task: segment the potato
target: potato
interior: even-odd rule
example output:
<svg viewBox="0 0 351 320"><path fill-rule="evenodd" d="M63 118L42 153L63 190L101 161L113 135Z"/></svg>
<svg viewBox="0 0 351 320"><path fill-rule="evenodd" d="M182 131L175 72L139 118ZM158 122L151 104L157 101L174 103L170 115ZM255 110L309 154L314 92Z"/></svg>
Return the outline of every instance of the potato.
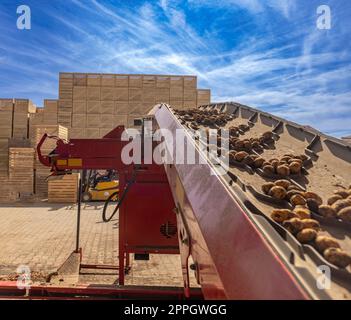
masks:
<svg viewBox="0 0 351 320"><path fill-rule="evenodd" d="M308 159L308 157L306 155L302 154L298 157L303 161L309 160Z"/></svg>
<svg viewBox="0 0 351 320"><path fill-rule="evenodd" d="M311 199L306 199L306 203L308 208L313 212L318 213L319 211L319 206L318 202L314 199L309 198Z"/></svg>
<svg viewBox="0 0 351 320"><path fill-rule="evenodd" d="M290 210L286 209L276 209L278 210L273 210L271 214L271 217L275 222L280 223L281 223L287 220L292 216L292 212Z"/></svg>
<svg viewBox="0 0 351 320"><path fill-rule="evenodd" d="M341 209L338 213L338 217L342 220L346 222L351 222L351 206L349 207L348 207Z"/></svg>
<svg viewBox="0 0 351 320"><path fill-rule="evenodd" d="M284 188L284 189L288 189L288 188L291 184L291 182L290 181L281 179L281 180L274 181L276 182L274 183L276 186L280 186Z"/></svg>
<svg viewBox="0 0 351 320"><path fill-rule="evenodd" d="M322 216L326 218L332 218L337 216L337 214L336 210L332 207L328 205L320 205L318 211L318 213Z"/></svg>
<svg viewBox="0 0 351 320"><path fill-rule="evenodd" d="M291 199L291 197L297 194L298 194L302 195L302 192L298 190L290 190L288 191L287 192L286 199L289 200Z"/></svg>
<svg viewBox="0 0 351 320"><path fill-rule="evenodd" d="M291 161L291 157L289 156L284 156L279 160L289 162L290 159Z"/></svg>
<svg viewBox="0 0 351 320"><path fill-rule="evenodd" d="M286 191L283 187L277 186L275 186L271 188L269 192L269 195L276 199L283 200L286 196Z"/></svg>
<svg viewBox="0 0 351 320"><path fill-rule="evenodd" d="M302 167L300 163L297 162L293 162L289 164L289 169L291 174L300 174L301 172Z"/></svg>
<svg viewBox="0 0 351 320"><path fill-rule="evenodd" d="M338 200L344 199L339 195L335 195L331 197L327 200L327 204L329 205L332 205Z"/></svg>
<svg viewBox="0 0 351 320"><path fill-rule="evenodd" d="M272 175L275 171L273 166L269 165L265 165L264 167L263 165L263 172L268 175Z"/></svg>
<svg viewBox="0 0 351 320"><path fill-rule="evenodd" d="M277 160L275 160L271 162L271 165L276 169L278 166L280 162Z"/></svg>
<svg viewBox="0 0 351 320"><path fill-rule="evenodd" d="M264 165L263 164L265 161L263 158L259 157L255 159L254 162L254 167L256 168L260 168Z"/></svg>
<svg viewBox="0 0 351 320"><path fill-rule="evenodd" d="M270 163L275 162L279 163L279 159L275 158L273 158L268 161Z"/></svg>
<svg viewBox="0 0 351 320"><path fill-rule="evenodd" d="M331 263L340 268L345 268L349 265L351 264L351 256L349 255L344 251L338 248L329 248L325 250L323 254L326 260Z"/></svg>
<svg viewBox="0 0 351 320"><path fill-rule="evenodd" d="M245 141L244 144L244 149L250 151L252 149L252 145L250 141Z"/></svg>
<svg viewBox="0 0 351 320"><path fill-rule="evenodd" d="M343 200L339 200L335 202L332 206L332 208L336 210L336 212L338 212L344 208L351 206L351 199L341 199Z"/></svg>
<svg viewBox="0 0 351 320"><path fill-rule="evenodd" d="M293 195L290 199L290 203L295 206L298 205L304 205L306 204L306 200L305 199L302 195L298 194Z"/></svg>
<svg viewBox="0 0 351 320"><path fill-rule="evenodd" d="M306 219L310 219L311 217L311 213L309 209L304 207L295 207L293 211L294 212L298 215L301 220Z"/></svg>
<svg viewBox="0 0 351 320"><path fill-rule="evenodd" d="M235 161L235 157L236 153L235 151L230 151L229 154L229 162L231 163Z"/></svg>
<svg viewBox="0 0 351 320"><path fill-rule="evenodd" d="M254 162L254 159L249 155L245 157L242 162L247 165L252 166L253 166Z"/></svg>
<svg viewBox="0 0 351 320"><path fill-rule="evenodd" d="M307 228L305 229L304 229L299 232L298 231L297 237L296 235L298 241L304 244L309 243L315 240L317 236L317 231L313 229Z"/></svg>
<svg viewBox="0 0 351 320"><path fill-rule="evenodd" d="M284 227L290 232L293 234L297 234L299 232L303 229L303 225L302 220L301 220L298 218L294 218L287 220L283 222L283 227Z"/></svg>
<svg viewBox="0 0 351 320"><path fill-rule="evenodd" d="M286 165L281 165L279 166L278 166L276 171L278 172L276 173L282 176L289 176L290 174L290 170L288 166Z"/></svg>
<svg viewBox="0 0 351 320"><path fill-rule="evenodd" d="M268 132L263 133L262 136L264 139L264 140L268 140L273 138L273 133L268 131Z"/></svg>
<svg viewBox="0 0 351 320"><path fill-rule="evenodd" d="M262 191L266 194L268 194L271 188L275 186L273 182L271 182L263 184L261 188L262 188Z"/></svg>
<svg viewBox="0 0 351 320"><path fill-rule="evenodd" d="M308 229L314 229L316 231L320 231L320 224L317 220L311 219L304 219L303 221L302 219L304 230L305 228Z"/></svg>
<svg viewBox="0 0 351 320"><path fill-rule="evenodd" d="M317 236L316 240L315 241L315 245L318 251L322 253L327 249L330 248L340 248L340 244L333 238L326 236Z"/></svg>
<svg viewBox="0 0 351 320"><path fill-rule="evenodd" d="M248 153L244 151L240 151L242 152L237 152L235 156L235 160L241 162L244 158L248 156Z"/></svg>
<svg viewBox="0 0 351 320"><path fill-rule="evenodd" d="M313 199L317 201L318 205L322 205L323 201L321 197L315 193L313 192L304 192L303 196L304 196L305 199Z"/></svg>
<svg viewBox="0 0 351 320"><path fill-rule="evenodd" d="M349 195L347 191L345 190L337 190L333 192L335 193L333 194L341 196L343 199L346 199Z"/></svg>

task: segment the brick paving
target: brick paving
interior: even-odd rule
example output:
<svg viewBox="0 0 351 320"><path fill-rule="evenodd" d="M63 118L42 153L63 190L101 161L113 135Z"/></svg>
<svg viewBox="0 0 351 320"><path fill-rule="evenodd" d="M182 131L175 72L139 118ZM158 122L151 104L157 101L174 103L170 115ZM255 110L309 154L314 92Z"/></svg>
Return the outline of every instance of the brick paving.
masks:
<svg viewBox="0 0 351 320"><path fill-rule="evenodd" d="M48 274L54 272L63 264L75 247L76 215L76 207L67 205L40 203L32 204L0 205L0 277L16 272L18 265L28 265L31 270ZM83 263L90 264L101 264L118 265L118 218L108 223L103 223L101 219L102 204L83 204L81 220L81 240L80 245L83 249ZM132 270L126 278L126 284L145 285L163 285L182 286L182 280L179 256L171 255L151 255L149 261L135 261L131 260ZM81 276L80 282L115 283L117 277L108 270L108 275L100 276L93 274ZM93 272L101 274L105 272Z"/></svg>

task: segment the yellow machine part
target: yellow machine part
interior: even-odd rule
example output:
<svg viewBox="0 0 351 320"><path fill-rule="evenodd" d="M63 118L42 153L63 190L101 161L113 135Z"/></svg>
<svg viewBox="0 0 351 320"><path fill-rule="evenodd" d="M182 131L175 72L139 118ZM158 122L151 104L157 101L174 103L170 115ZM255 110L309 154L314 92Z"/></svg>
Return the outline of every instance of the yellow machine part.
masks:
<svg viewBox="0 0 351 320"><path fill-rule="evenodd" d="M91 197L91 201L96 201L107 200L108 197L112 194L119 191L119 181L117 180L112 180L114 181L104 182L99 182L96 186L95 188L91 188L87 191L90 193Z"/></svg>

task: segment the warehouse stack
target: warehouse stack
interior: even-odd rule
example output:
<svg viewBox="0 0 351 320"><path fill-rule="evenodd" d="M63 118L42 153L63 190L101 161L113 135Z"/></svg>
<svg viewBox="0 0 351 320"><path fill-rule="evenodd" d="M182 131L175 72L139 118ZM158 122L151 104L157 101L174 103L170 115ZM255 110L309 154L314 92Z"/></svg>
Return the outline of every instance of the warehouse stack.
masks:
<svg viewBox="0 0 351 320"><path fill-rule="evenodd" d="M197 89L197 76L151 75L64 73L59 74L59 92L58 99L45 99L43 108L37 108L29 99L0 99L0 202L10 202L31 194L40 199L50 198L49 201L73 201L76 197L77 176L73 175L64 179L48 184L47 178L50 174L50 168L43 166L39 161L34 148L36 147L44 133L68 140L70 138L101 138L118 125L129 127L134 126L134 120L145 116L157 103L166 103L175 108L186 109L209 104L211 97L211 90ZM48 140L42 147L43 154L49 154L56 146L56 140ZM61 191L62 197L58 196Z"/></svg>

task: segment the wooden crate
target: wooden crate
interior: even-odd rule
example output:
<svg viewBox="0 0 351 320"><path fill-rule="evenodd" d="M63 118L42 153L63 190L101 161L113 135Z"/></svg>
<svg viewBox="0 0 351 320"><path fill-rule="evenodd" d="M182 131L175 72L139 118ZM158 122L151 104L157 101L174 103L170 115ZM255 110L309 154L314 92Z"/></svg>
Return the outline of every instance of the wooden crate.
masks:
<svg viewBox="0 0 351 320"><path fill-rule="evenodd" d="M156 92L154 88L150 88L146 87L147 88L143 88L142 99L143 102L148 102L155 103L156 99Z"/></svg>
<svg viewBox="0 0 351 320"><path fill-rule="evenodd" d="M170 89L168 88L157 88L155 94L155 100L158 101L169 101L170 99Z"/></svg>
<svg viewBox="0 0 351 320"><path fill-rule="evenodd" d="M197 90L195 89L184 89L184 100L189 101L195 101L196 103L197 97Z"/></svg>
<svg viewBox="0 0 351 320"><path fill-rule="evenodd" d="M183 78L184 84L184 88L187 89L191 89L196 90L197 86L197 77L195 76L186 76Z"/></svg>
<svg viewBox="0 0 351 320"><path fill-rule="evenodd" d="M74 86L73 89L73 100L86 100L87 98L87 87L83 86Z"/></svg>
<svg viewBox="0 0 351 320"><path fill-rule="evenodd" d="M155 88L156 86L156 76L149 75L145 75L144 77L143 75L143 88Z"/></svg>
<svg viewBox="0 0 351 320"><path fill-rule="evenodd" d="M13 113L9 111L0 111L0 138L7 138L11 137L12 133L12 127L13 117Z"/></svg>
<svg viewBox="0 0 351 320"><path fill-rule="evenodd" d="M134 102L136 103L130 102L129 105L129 115L137 115L144 114L143 103L139 102Z"/></svg>
<svg viewBox="0 0 351 320"><path fill-rule="evenodd" d="M77 73L73 74L73 86L87 86L87 74L81 73Z"/></svg>
<svg viewBox="0 0 351 320"><path fill-rule="evenodd" d="M73 102L71 98L71 100L67 100L59 99L58 104L58 112L72 112L73 110Z"/></svg>
<svg viewBox="0 0 351 320"><path fill-rule="evenodd" d="M101 99L101 89L100 87L88 86L87 89L87 100L90 101L100 101Z"/></svg>
<svg viewBox="0 0 351 320"><path fill-rule="evenodd" d="M207 105L211 103L211 90L207 89L198 89L197 92L197 105L199 106L203 105Z"/></svg>
<svg viewBox="0 0 351 320"><path fill-rule="evenodd" d="M140 101L141 103L142 99L142 89L136 88L129 88L129 101Z"/></svg>
<svg viewBox="0 0 351 320"><path fill-rule="evenodd" d="M192 109L197 107L197 102L196 100L192 100L188 101L185 100L183 103L183 107L186 109Z"/></svg>
<svg viewBox="0 0 351 320"><path fill-rule="evenodd" d="M69 86L73 87L73 74L71 73L59 73L59 83L60 85Z"/></svg>
<svg viewBox="0 0 351 320"><path fill-rule="evenodd" d="M63 112L59 111L58 114L58 124L68 128L72 127L72 113L70 112Z"/></svg>
<svg viewBox="0 0 351 320"><path fill-rule="evenodd" d="M28 113L17 113L15 112L13 116L13 124L12 137L17 138L28 138L29 115Z"/></svg>
<svg viewBox="0 0 351 320"><path fill-rule="evenodd" d="M0 99L0 111L11 112L13 111L13 106L14 102L13 99Z"/></svg>
<svg viewBox="0 0 351 320"><path fill-rule="evenodd" d="M118 116L114 116L115 122L114 127L116 127L122 125L127 126L128 122L128 116L126 115L116 115Z"/></svg>
<svg viewBox="0 0 351 320"><path fill-rule="evenodd" d="M59 99L62 100L72 100L73 98L73 88L72 86L68 86L60 85L59 88Z"/></svg>
<svg viewBox="0 0 351 320"><path fill-rule="evenodd" d="M179 76L174 76L170 77L170 88L180 87L183 88L184 84L183 77Z"/></svg>
<svg viewBox="0 0 351 320"><path fill-rule="evenodd" d="M87 115L85 114L73 114L72 117L72 128L85 128L87 125Z"/></svg>
<svg viewBox="0 0 351 320"><path fill-rule="evenodd" d="M128 87L129 85L129 79L128 75L116 75L115 78L115 87Z"/></svg>
<svg viewBox="0 0 351 320"><path fill-rule="evenodd" d="M115 96L115 88L113 87L101 87L101 100L104 101L113 101Z"/></svg>
<svg viewBox="0 0 351 320"><path fill-rule="evenodd" d="M51 136L56 136L60 138L61 139L68 140L68 133L69 133L67 128L60 125L36 125L31 127L30 136L31 143L32 147L36 147L45 133L46 133ZM47 139L43 145L41 149L43 150L41 151L46 151L51 152L56 146L56 140L52 139Z"/></svg>
<svg viewBox="0 0 351 320"><path fill-rule="evenodd" d="M117 115L126 115L130 112L129 103L127 102L116 102L115 105L115 110L114 114Z"/></svg>
<svg viewBox="0 0 351 320"><path fill-rule="evenodd" d="M100 123L99 127L100 129L105 128L113 128L115 123L114 122L114 115L112 114L101 114L100 119Z"/></svg>
<svg viewBox="0 0 351 320"><path fill-rule="evenodd" d="M100 128L99 130L99 134L100 138L102 138L106 135L111 131L113 131L111 130L115 128L113 127L109 128Z"/></svg>
<svg viewBox="0 0 351 320"><path fill-rule="evenodd" d="M175 109L182 109L183 107L183 101L175 100L170 100L170 106Z"/></svg>
<svg viewBox="0 0 351 320"><path fill-rule="evenodd" d="M100 137L100 135L99 128L86 128L86 138L89 139L96 139Z"/></svg>
<svg viewBox="0 0 351 320"><path fill-rule="evenodd" d="M50 125L57 125L58 123L58 114L56 113L47 113L46 110L43 114L43 124Z"/></svg>
<svg viewBox="0 0 351 320"><path fill-rule="evenodd" d="M58 111L58 100L50 99L45 99L44 102L44 109L45 113L57 113Z"/></svg>
<svg viewBox="0 0 351 320"><path fill-rule="evenodd" d="M100 115L94 114L87 114L87 127L90 128L100 128L101 124L101 122Z"/></svg>
<svg viewBox="0 0 351 320"><path fill-rule="evenodd" d="M8 150L9 144L8 139L0 139L0 172L1 174L8 173L8 163L9 157ZM1 186L1 182L0 184Z"/></svg>
<svg viewBox="0 0 351 320"><path fill-rule="evenodd" d="M111 74L105 74L101 75L101 86L104 87L114 87L115 85L115 75Z"/></svg>
<svg viewBox="0 0 351 320"><path fill-rule="evenodd" d="M91 86L100 87L101 85L101 75L99 74L87 74L87 86Z"/></svg>
<svg viewBox="0 0 351 320"><path fill-rule="evenodd" d="M101 104L100 113L103 114L113 114L114 112L115 105L114 101L102 101Z"/></svg>
<svg viewBox="0 0 351 320"><path fill-rule="evenodd" d="M74 100L73 103L73 113L80 114L87 113L87 102L85 101L78 101Z"/></svg>
<svg viewBox="0 0 351 320"><path fill-rule="evenodd" d="M184 95L183 87L171 87L170 92L170 100L183 100L183 93Z"/></svg>
<svg viewBox="0 0 351 320"><path fill-rule="evenodd" d="M170 86L170 77L166 76L157 76L156 85L157 88L168 88L169 90Z"/></svg>
<svg viewBox="0 0 351 320"><path fill-rule="evenodd" d="M53 203L77 203L78 193L78 180L79 174L72 174L70 175L66 175L53 178L55 179L50 179L48 183L48 202Z"/></svg>
<svg viewBox="0 0 351 320"><path fill-rule="evenodd" d="M115 91L114 96L115 100L119 102L128 101L128 87L118 87L114 89L116 90Z"/></svg>
<svg viewBox="0 0 351 320"><path fill-rule="evenodd" d="M29 112L29 107L30 103L31 103L29 99L15 99L14 102L14 112L17 113L25 113L25 114Z"/></svg>
<svg viewBox="0 0 351 320"><path fill-rule="evenodd" d="M9 180L13 185L14 191L19 194L24 193L30 194L34 192L34 158L35 152L34 148L9 148Z"/></svg>
<svg viewBox="0 0 351 320"><path fill-rule="evenodd" d="M88 101L87 104L87 114L100 114L101 104L101 102L99 101Z"/></svg>
<svg viewBox="0 0 351 320"><path fill-rule="evenodd" d="M82 139L86 138L86 127L81 127L79 128L72 128L70 131L70 139Z"/></svg>
<svg viewBox="0 0 351 320"><path fill-rule="evenodd" d="M130 75L129 78L129 87L136 88L142 88L142 76L140 75Z"/></svg>

